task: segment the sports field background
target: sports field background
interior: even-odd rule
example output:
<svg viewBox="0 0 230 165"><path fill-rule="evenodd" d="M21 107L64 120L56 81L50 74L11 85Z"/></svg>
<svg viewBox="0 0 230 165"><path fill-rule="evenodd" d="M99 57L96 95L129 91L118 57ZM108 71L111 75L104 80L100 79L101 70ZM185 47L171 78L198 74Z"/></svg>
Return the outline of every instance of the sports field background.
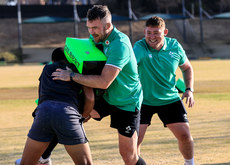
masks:
<svg viewBox="0 0 230 165"><path fill-rule="evenodd" d="M191 131L195 144L195 161L197 165L230 165L230 72L230 60L195 60L191 62L194 68L195 84L195 108L187 108ZM15 160L21 157L27 134L33 120L31 114L36 106L38 79L44 65L34 64L27 64L25 65L0 66L0 76L1 74L0 88L0 165L13 164ZM142 147L142 156L146 161L148 165L182 165L184 161L178 150L176 140L168 129L164 128L157 116L152 119L152 124L149 128L144 140ZM99 122L92 120L85 124L85 129L90 143L93 159L95 165L122 165L123 163L119 154L117 135L117 131L109 127L109 117ZM52 160L54 165L69 165L73 164L70 158L62 145L58 145L55 149L52 155ZM178 78L183 76L178 71Z"/></svg>

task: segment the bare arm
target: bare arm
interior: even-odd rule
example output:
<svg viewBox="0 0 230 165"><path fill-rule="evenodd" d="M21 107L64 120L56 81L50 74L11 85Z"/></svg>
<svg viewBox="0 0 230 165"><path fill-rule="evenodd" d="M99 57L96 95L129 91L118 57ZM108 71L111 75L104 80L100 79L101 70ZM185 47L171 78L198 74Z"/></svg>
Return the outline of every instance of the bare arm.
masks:
<svg viewBox="0 0 230 165"><path fill-rule="evenodd" d="M120 71L121 70L113 66L107 65L105 65L102 71L101 75L84 75L76 73L74 73L73 80L78 83L92 88L96 88L107 89L117 76L119 73ZM52 72L53 80L57 80L70 81L70 75L71 71L68 70L58 69L57 68L56 72Z"/></svg>
<svg viewBox="0 0 230 165"><path fill-rule="evenodd" d="M93 88L85 87L84 85L83 89L85 98L84 103L82 115L84 118L88 118L90 113L94 107L95 99L94 95Z"/></svg>
<svg viewBox="0 0 230 165"><path fill-rule="evenodd" d="M181 67L180 65L181 72L182 70L184 80L185 82L186 88L193 88L194 77L193 76L193 70L192 66L189 61L188 59Z"/></svg>
<svg viewBox="0 0 230 165"><path fill-rule="evenodd" d="M180 65L180 68L183 74L183 76L185 83L186 88L190 88L193 89L194 81L193 69L191 64L188 59L181 67ZM193 107L194 103L195 103L194 101L193 92L189 91L191 90L186 90L184 94L182 96L182 101L186 96L186 103L187 105L187 102L189 107Z"/></svg>

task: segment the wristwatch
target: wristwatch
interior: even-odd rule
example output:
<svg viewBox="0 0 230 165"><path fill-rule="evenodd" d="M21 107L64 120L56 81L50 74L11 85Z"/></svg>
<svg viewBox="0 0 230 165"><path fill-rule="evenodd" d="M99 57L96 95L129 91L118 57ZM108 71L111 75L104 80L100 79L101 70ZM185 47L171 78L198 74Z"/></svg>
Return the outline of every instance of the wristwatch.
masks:
<svg viewBox="0 0 230 165"><path fill-rule="evenodd" d="M70 75L70 81L73 81L73 78L75 74L73 73L75 72L71 72Z"/></svg>
<svg viewBox="0 0 230 165"><path fill-rule="evenodd" d="M195 91L191 88L186 88L185 91L190 90L192 92L193 92Z"/></svg>

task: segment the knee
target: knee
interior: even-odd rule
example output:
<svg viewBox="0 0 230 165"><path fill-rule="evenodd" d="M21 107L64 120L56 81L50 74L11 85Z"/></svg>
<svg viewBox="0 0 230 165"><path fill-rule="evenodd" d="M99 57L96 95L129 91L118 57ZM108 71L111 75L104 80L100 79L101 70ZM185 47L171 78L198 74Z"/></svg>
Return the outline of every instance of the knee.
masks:
<svg viewBox="0 0 230 165"><path fill-rule="evenodd" d="M126 151L128 150L124 151L126 150L120 150L120 155L122 156L123 160L126 160L133 159L134 155L131 151Z"/></svg>
<svg viewBox="0 0 230 165"><path fill-rule="evenodd" d="M121 154L123 161L124 159L125 164L129 165L136 164L134 163L138 161L138 156L139 155L135 154L135 152L124 150L120 150L120 156Z"/></svg>
<svg viewBox="0 0 230 165"><path fill-rule="evenodd" d="M100 118L100 117L99 113L95 110L94 109L90 112L90 116L93 118Z"/></svg>
<svg viewBox="0 0 230 165"><path fill-rule="evenodd" d="M188 133L182 133L178 138L178 140L184 142L189 143L193 143L193 139L191 135Z"/></svg>

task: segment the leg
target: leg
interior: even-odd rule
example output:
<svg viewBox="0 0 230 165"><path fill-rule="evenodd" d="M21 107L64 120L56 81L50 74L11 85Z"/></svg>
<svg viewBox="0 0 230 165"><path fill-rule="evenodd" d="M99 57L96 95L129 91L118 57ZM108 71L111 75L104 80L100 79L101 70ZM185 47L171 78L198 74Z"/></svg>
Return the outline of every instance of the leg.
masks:
<svg viewBox="0 0 230 165"><path fill-rule="evenodd" d="M139 157L140 155L140 150L141 152L140 148L141 150L141 145L143 141L145 135L148 125L149 124L140 124L139 133L137 146L137 150Z"/></svg>
<svg viewBox="0 0 230 165"><path fill-rule="evenodd" d="M32 139L28 137L26 142L22 157L21 164L22 165L36 165L40 157L45 150L49 144L49 142L41 142L33 140Z"/></svg>
<svg viewBox="0 0 230 165"><path fill-rule="evenodd" d="M131 138L129 137L124 136L120 134L119 135L119 150L122 157L125 163L125 165L135 165L137 162L139 158L138 154L137 153L137 142L138 136L137 138L137 133L135 130L135 132Z"/></svg>
<svg viewBox="0 0 230 165"><path fill-rule="evenodd" d="M100 118L100 117L99 113L95 110L94 109L90 112L90 116L93 118Z"/></svg>
<svg viewBox="0 0 230 165"><path fill-rule="evenodd" d="M90 116L94 119L98 121L102 120L105 117L109 115L110 115L111 112L110 111L111 108L109 104L105 101L103 97L101 97L97 99L95 103L94 108L90 113Z"/></svg>
<svg viewBox="0 0 230 165"><path fill-rule="evenodd" d="M143 104L141 108L140 122L139 133L138 139L137 150L139 157L140 155L141 149L141 145L144 139L144 137L148 127L149 126L151 125L151 121L152 117L156 112L155 111L155 107L146 105Z"/></svg>
<svg viewBox="0 0 230 165"><path fill-rule="evenodd" d="M69 145L65 145L65 148L68 153L69 154L76 165L91 165L93 164L92 161L91 153L90 148L88 143L83 143L85 144Z"/></svg>
<svg viewBox="0 0 230 165"><path fill-rule="evenodd" d="M194 155L194 148L193 139L190 133L189 128L189 124L187 123L174 123L172 124L168 124L167 126L172 132L176 138L177 138L178 142L179 149L185 159L192 159Z"/></svg>

